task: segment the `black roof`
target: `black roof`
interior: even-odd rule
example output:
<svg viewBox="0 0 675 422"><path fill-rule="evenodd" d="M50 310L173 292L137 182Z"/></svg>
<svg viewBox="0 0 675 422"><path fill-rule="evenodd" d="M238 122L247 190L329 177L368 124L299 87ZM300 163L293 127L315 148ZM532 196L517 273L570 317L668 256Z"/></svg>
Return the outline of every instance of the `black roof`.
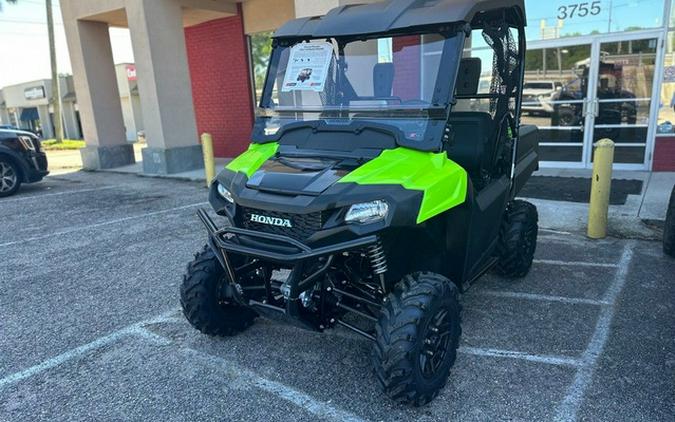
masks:
<svg viewBox="0 0 675 422"><path fill-rule="evenodd" d="M275 32L274 38L293 37L319 38L324 37L382 33L427 25L462 22L471 23L476 15L481 12L499 9L517 8L524 25L525 21L524 0L388 0L382 2L354 5L341 6L333 9L326 15L322 17L312 17L296 19L288 22Z"/></svg>

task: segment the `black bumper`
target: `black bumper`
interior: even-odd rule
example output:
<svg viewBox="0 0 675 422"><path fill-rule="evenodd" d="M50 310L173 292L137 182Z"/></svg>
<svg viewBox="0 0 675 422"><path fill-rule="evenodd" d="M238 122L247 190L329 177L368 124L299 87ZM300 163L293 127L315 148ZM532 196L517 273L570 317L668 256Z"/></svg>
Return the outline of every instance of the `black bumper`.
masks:
<svg viewBox="0 0 675 422"><path fill-rule="evenodd" d="M24 169L26 183L32 183L37 182L41 180L49 174L47 158L45 152L32 152L26 161L26 165Z"/></svg>
<svg viewBox="0 0 675 422"><path fill-rule="evenodd" d="M285 236L231 227L217 228L215 224L204 210L200 209L197 213L200 219L207 229L212 245L222 252L243 255L278 263L291 265L305 260L327 256L343 252L356 250L378 242L376 234L330 245L313 248L295 239Z"/></svg>
<svg viewBox="0 0 675 422"><path fill-rule="evenodd" d="M231 286L229 292L234 300L245 306L249 306L267 317L310 330L323 331L324 325L320 322L304 315L299 298L300 293L311 287L329 268L336 254L365 247L378 241L376 234L330 245L313 248L301 242L286 236L231 227L217 228L204 209L199 209L197 214L209 233L209 244L225 271L229 280L237 280L237 272L230 258L230 253L252 257L265 261L278 263L293 268L286 282L289 286L289 293L284 308L252 300L247 300L238 293L236 288ZM307 275L305 261L315 259L322 263L321 268Z"/></svg>

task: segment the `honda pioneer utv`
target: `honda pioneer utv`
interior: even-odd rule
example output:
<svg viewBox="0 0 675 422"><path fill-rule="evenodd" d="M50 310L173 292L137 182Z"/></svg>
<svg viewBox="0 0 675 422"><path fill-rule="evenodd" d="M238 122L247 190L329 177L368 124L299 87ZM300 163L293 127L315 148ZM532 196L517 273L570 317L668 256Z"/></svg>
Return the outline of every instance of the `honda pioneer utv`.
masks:
<svg viewBox="0 0 675 422"><path fill-rule="evenodd" d="M292 20L275 33L269 66L250 147L223 170L212 183L208 199L222 223L217 224L204 209L197 212L208 233L208 243L189 265L179 294L185 315L192 325L207 335L231 336L249 327L260 314L319 332L339 325L373 341L373 369L386 394L399 402L422 405L433 399L446 383L456 356L461 331L459 295L490 268L507 277L523 277L531 267L537 239L537 212L535 206L514 198L538 165L537 128L519 126L525 45L523 0L394 0L386 2L338 7L325 16ZM491 78L491 84L479 92L480 79Z"/></svg>

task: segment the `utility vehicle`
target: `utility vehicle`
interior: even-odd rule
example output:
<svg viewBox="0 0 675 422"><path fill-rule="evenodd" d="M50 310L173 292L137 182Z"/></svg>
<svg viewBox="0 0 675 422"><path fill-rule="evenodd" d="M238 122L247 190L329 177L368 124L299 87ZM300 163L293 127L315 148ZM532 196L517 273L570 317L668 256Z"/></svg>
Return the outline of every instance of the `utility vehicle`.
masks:
<svg viewBox="0 0 675 422"><path fill-rule="evenodd" d="M249 327L260 314L318 332L340 325L373 341L372 362L377 379L389 398L419 406L433 399L445 385L456 356L461 331L459 295L490 268L508 277L522 277L530 270L537 237L537 213L534 205L514 199L538 164L536 128L519 126L525 45L523 0L395 0L387 2L339 7L322 17L296 19L281 27L273 36L273 49L250 148L221 171L210 187L209 200L218 218L201 209L197 212L208 232L208 243L187 267L180 293L184 314L193 326L209 335L231 336ZM311 78L298 87L297 73L311 67ZM478 92L482 74L492 78L485 92ZM468 111L476 101L485 103L487 112Z"/></svg>

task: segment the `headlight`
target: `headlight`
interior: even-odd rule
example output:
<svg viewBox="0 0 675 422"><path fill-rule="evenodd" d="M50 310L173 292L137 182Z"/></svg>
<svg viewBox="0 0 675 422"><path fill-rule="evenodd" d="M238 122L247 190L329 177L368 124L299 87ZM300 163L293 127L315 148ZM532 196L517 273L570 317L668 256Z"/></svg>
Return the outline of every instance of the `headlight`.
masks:
<svg viewBox="0 0 675 422"><path fill-rule="evenodd" d="M345 222L367 223L370 223L382 220L387 217L389 208L387 202L380 200L370 202L355 204L350 207L345 217Z"/></svg>
<svg viewBox="0 0 675 422"><path fill-rule="evenodd" d="M24 147L24 148L28 150L35 151L35 147L31 138L26 136L19 136L18 138L21 143Z"/></svg>
<svg viewBox="0 0 675 422"><path fill-rule="evenodd" d="M223 186L222 184L218 183L217 186L217 190L220 196L227 201L234 204L234 200L232 195L230 191Z"/></svg>

